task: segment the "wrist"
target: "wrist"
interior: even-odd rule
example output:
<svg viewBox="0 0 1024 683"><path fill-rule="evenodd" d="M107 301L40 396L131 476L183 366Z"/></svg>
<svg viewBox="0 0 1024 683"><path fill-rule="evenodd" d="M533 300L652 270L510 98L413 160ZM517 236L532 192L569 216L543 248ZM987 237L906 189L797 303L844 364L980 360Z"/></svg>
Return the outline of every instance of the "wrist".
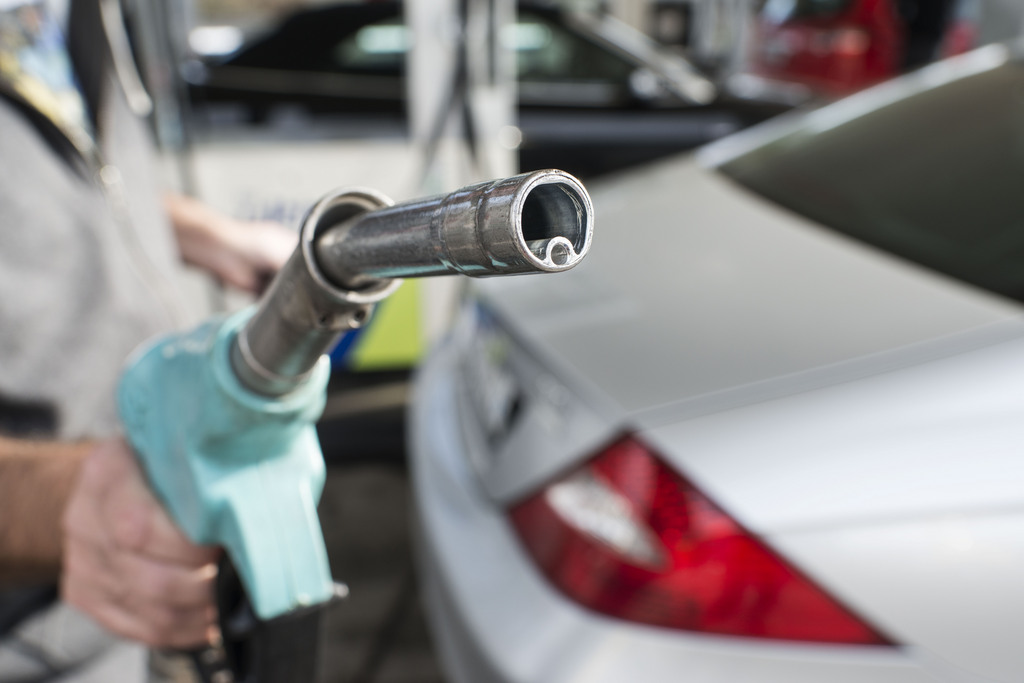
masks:
<svg viewBox="0 0 1024 683"><path fill-rule="evenodd" d="M94 445L87 443L39 442L0 437L0 585L45 583L54 581L60 572L63 537L61 519L84 460Z"/></svg>

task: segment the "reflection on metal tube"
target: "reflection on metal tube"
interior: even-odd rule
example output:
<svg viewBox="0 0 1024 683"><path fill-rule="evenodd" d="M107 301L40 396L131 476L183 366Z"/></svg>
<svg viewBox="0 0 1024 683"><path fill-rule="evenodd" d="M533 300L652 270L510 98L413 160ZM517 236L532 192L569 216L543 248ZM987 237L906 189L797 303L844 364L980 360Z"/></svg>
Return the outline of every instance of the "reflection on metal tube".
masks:
<svg viewBox="0 0 1024 683"><path fill-rule="evenodd" d="M592 234L592 209L589 197L579 181L562 171L546 170L470 186L447 195L413 201L365 214L325 232L316 245L318 260L327 276L338 286L358 288L370 280L395 277L417 277L460 273L471 276L562 271L573 267L586 253Z"/></svg>

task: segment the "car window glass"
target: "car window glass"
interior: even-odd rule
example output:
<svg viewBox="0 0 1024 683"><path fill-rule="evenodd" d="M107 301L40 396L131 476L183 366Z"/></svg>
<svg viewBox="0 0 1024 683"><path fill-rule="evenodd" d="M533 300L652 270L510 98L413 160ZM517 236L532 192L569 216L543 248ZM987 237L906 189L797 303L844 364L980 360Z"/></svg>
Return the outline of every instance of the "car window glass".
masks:
<svg viewBox="0 0 1024 683"><path fill-rule="evenodd" d="M332 68L348 71L381 71L395 73L403 71L405 55L410 45L409 31L402 21L401 16L365 26L343 40L333 48L332 61Z"/></svg>
<svg viewBox="0 0 1024 683"><path fill-rule="evenodd" d="M719 170L754 191L821 224L957 278L1024 301L1024 147L1024 65L1011 63L924 91L855 118L815 130L806 126L725 163Z"/></svg>
<svg viewBox="0 0 1024 683"><path fill-rule="evenodd" d="M533 81L591 81L595 80L626 83L632 70L629 64L542 16L523 11L513 30L502 37L506 44L515 49L519 79Z"/></svg>
<svg viewBox="0 0 1024 683"><path fill-rule="evenodd" d="M632 68L628 64L544 17L524 11L517 21L501 36L505 45L515 50L519 80L542 81L589 81L597 80L626 83ZM381 72L398 73L404 71L405 53L411 42L408 28L403 24L400 16L366 25L336 43L331 50L330 63L312 67L318 70L327 70L349 72Z"/></svg>
<svg viewBox="0 0 1024 683"><path fill-rule="evenodd" d="M853 0L768 0L762 10L762 17L773 23L781 23L798 19L821 18L833 16L843 11L851 4Z"/></svg>

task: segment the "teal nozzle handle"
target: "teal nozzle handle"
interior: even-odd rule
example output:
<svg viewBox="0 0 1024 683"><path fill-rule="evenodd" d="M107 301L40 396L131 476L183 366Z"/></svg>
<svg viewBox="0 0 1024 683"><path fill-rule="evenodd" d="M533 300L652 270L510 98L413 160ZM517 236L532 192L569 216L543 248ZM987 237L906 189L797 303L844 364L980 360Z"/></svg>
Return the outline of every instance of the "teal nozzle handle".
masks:
<svg viewBox="0 0 1024 683"><path fill-rule="evenodd" d="M188 537L197 543L224 546L237 570L256 614L264 621L304 606L328 601L333 594L333 584L316 509L325 480L325 468L314 425L324 407L330 368L326 356L289 395L270 398L253 393L241 384L230 366L230 347L239 330L252 315L251 309L227 318L213 318L190 332L159 339L137 352L123 372L118 391L118 402L126 437L135 451L156 494Z"/></svg>

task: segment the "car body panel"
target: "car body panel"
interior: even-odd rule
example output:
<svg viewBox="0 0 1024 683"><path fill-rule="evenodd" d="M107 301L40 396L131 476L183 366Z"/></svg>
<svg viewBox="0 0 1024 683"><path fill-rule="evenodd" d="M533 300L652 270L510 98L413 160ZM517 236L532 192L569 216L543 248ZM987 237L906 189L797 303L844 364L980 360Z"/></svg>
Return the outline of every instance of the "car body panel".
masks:
<svg viewBox="0 0 1024 683"><path fill-rule="evenodd" d="M643 431L646 438L732 515L758 534L853 524L875 524L940 514L969 515L1024 508L1024 460L1020 456L1020 444L1024 442L1024 423L1018 414L1024 400L1024 340L1018 327L1017 338L977 350L860 379Z"/></svg>
<svg viewBox="0 0 1024 683"><path fill-rule="evenodd" d="M995 504L989 510L961 514L952 512L849 526L835 526L769 536L766 540L772 547L823 583L835 596L854 600L860 613L884 629L919 648L918 657L944 663L956 675L955 680L1019 681L1024 664L1024 651L1019 646L1020 635L1024 630L1020 569L1024 562L1024 509L1020 506L1001 509Z"/></svg>
<svg viewBox="0 0 1024 683"><path fill-rule="evenodd" d="M686 679L726 683L745 680L792 682L827 680L831 683L911 683L950 680L950 667L918 656L914 649L787 644L749 639L707 636L631 624L593 614L569 602L550 587L523 552L503 511L479 490L463 437L453 417L460 414L454 369L460 363L458 347L446 344L435 351L431 361L421 369L411 414L411 447L418 456L412 461L419 568L434 633L446 672L458 683L537 683L573 681L612 683L633 679L656 683Z"/></svg>
<svg viewBox="0 0 1024 683"><path fill-rule="evenodd" d="M557 275L558 287L524 277L515 282L482 282L479 288L498 311L516 319L518 331L570 367L571 373L632 415L741 387L807 372L1013 320L1021 314L1016 305L919 268L825 230L740 189L725 178L685 158L662 163L603 186L591 186L598 225L594 245L586 261L572 271ZM686 214L673 231L651 232L644 228L683 210ZM630 356L608 364L620 349L629 349Z"/></svg>
<svg viewBox="0 0 1024 683"><path fill-rule="evenodd" d="M614 405L584 400L557 377L519 341L507 337L499 325L490 324L488 332L482 333L479 309L469 307L464 309L449 343L461 349L459 385L455 398L461 425L463 448L487 495L498 502L514 500L557 474L569 464L592 453L624 430L626 422Z"/></svg>

